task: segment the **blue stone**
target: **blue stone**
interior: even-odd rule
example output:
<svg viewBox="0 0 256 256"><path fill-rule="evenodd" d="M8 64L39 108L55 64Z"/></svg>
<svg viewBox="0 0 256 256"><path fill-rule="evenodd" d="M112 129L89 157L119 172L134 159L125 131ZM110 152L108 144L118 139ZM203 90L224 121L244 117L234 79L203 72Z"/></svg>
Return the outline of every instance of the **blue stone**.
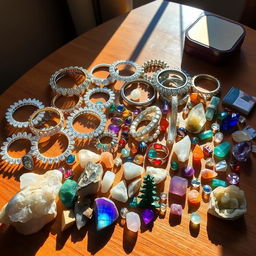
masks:
<svg viewBox="0 0 256 256"><path fill-rule="evenodd" d="M124 105L120 105L122 104L116 106L116 110L119 112L123 112L125 109Z"/></svg>
<svg viewBox="0 0 256 256"><path fill-rule="evenodd" d="M235 127L238 124L240 115L239 113L234 113L230 114L222 120L220 127L220 131L228 131Z"/></svg>
<svg viewBox="0 0 256 256"><path fill-rule="evenodd" d="M67 157L66 162L68 164L73 164L75 162L75 158L76 159L74 154L71 154Z"/></svg>
<svg viewBox="0 0 256 256"><path fill-rule="evenodd" d="M104 103L102 101L98 101L97 100L96 105L100 105Z"/></svg>
<svg viewBox="0 0 256 256"><path fill-rule="evenodd" d="M134 157L129 156L125 158L125 162L133 162L134 158Z"/></svg>
<svg viewBox="0 0 256 256"><path fill-rule="evenodd" d="M139 143L139 150L142 154L146 154L145 153L148 145L144 142L143 141Z"/></svg>
<svg viewBox="0 0 256 256"><path fill-rule="evenodd" d="M116 206L114 202L111 200L107 198L103 197L99 198L97 198L95 199L96 211L96 222L97 230L101 230L111 225L116 221L119 216L119 214Z"/></svg>
<svg viewBox="0 0 256 256"><path fill-rule="evenodd" d="M194 145L198 144L199 142L199 138L197 137L192 137L191 139L191 143Z"/></svg>
<svg viewBox="0 0 256 256"><path fill-rule="evenodd" d="M125 125L131 125L132 121L132 119L133 118L130 117L126 118L125 123Z"/></svg>

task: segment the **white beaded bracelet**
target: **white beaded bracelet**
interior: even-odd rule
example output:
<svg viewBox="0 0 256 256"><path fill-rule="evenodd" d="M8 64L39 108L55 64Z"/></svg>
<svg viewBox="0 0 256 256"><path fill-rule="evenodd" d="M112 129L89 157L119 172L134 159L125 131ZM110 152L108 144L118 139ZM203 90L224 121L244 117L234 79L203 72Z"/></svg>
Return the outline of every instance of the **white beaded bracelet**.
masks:
<svg viewBox="0 0 256 256"><path fill-rule="evenodd" d="M66 67L55 72L51 77L49 83L53 91L57 93L57 94L66 95L70 96L83 94L88 87L90 82L90 77L89 72L85 69L84 68L75 66L70 66L72 67ZM77 87L73 88L63 88L58 86L57 82L62 78L67 75L75 75L82 75L85 77L83 82L78 85Z"/></svg>
<svg viewBox="0 0 256 256"><path fill-rule="evenodd" d="M2 145L0 155L2 155L2 159L6 162L10 163L11 164L21 164L22 162L22 157L18 158L11 157L8 151L9 148L12 143L18 140L25 139L25 140L29 140L31 144L31 148L29 152L27 153L28 155L32 153L32 145L36 142L38 138L32 135L31 133L24 132L22 133L13 134L12 136L7 138L5 142L3 142L3 147Z"/></svg>
<svg viewBox="0 0 256 256"><path fill-rule="evenodd" d="M62 134L65 135L68 141L68 145L64 152L57 156L51 157L44 156L40 151L39 148L39 140L36 140L32 142L32 148L31 146L32 154L33 155L34 155L38 161L42 161L44 163L50 163L48 164L57 163L63 161L70 155L74 148L75 140L74 142L74 137L69 132L67 129L63 129L59 131L58 134Z"/></svg>
<svg viewBox="0 0 256 256"><path fill-rule="evenodd" d="M23 99L16 102L11 105L10 106L7 110L6 114L5 115L6 119L9 124L10 125L16 128L26 128L29 126L29 122L27 121L22 122L20 121L15 120L13 116L15 111L20 108L24 106L34 106L38 108L39 109L43 109L44 107L43 103L36 99L33 99L29 98L27 99ZM43 120L45 114L41 113L37 115L37 117L33 120L33 124L37 125L38 124Z"/></svg>
<svg viewBox="0 0 256 256"><path fill-rule="evenodd" d="M97 137L101 134L102 134L106 125L107 121L106 117L103 112L98 109L94 108L81 108L79 109L74 111L67 119L67 128L72 135L77 138L82 139L90 139L96 137ZM84 132L79 132L76 130L75 129L73 125L74 121L78 116L83 115L83 114L87 114L95 116L100 120L100 124L99 125L95 130L91 132L87 132L83 133Z"/></svg>

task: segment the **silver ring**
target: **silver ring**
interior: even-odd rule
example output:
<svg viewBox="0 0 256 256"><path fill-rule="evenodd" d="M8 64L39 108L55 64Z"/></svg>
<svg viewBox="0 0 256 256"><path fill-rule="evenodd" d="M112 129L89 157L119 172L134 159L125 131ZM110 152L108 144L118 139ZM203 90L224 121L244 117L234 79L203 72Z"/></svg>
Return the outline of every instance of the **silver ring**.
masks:
<svg viewBox="0 0 256 256"><path fill-rule="evenodd" d="M16 102L11 105L10 106L7 110L6 114L5 115L7 122L14 127L21 128L26 128L29 126L29 122L28 121L22 122L15 120L13 116L14 112L18 109L24 106L29 106L31 105L36 107L39 109L45 108L44 107L43 103L36 99L33 99L29 98L27 99L23 99ZM37 125L38 124L43 120L45 114L41 113L33 120L33 124Z"/></svg>
<svg viewBox="0 0 256 256"><path fill-rule="evenodd" d="M143 73L143 78L151 82L152 82L152 77L147 75L146 73L153 72L155 72L161 69L165 69L169 67L169 65L165 62L160 60L152 59L143 63L142 67Z"/></svg>
<svg viewBox="0 0 256 256"><path fill-rule="evenodd" d="M61 97L62 96L64 96L60 94L56 94L52 100L52 101L51 105L55 108L61 111L65 114L68 114L72 112L76 109L80 108L83 102L83 97L80 95L73 95L78 97L78 101L73 107L69 108L62 109L57 107L55 103L56 103L57 99ZM70 97L72 97L71 95Z"/></svg>
<svg viewBox="0 0 256 256"><path fill-rule="evenodd" d="M115 100L115 96L114 92L110 89L106 88L94 88L92 89L87 91L87 92L84 96L84 100L86 105L90 108L97 108L101 109L105 108L109 108L111 104L113 104ZM95 93L101 93L109 95L109 98L107 102L98 104L96 103L91 102L91 100L90 99L93 94L97 94Z"/></svg>
<svg viewBox="0 0 256 256"><path fill-rule="evenodd" d="M115 79L110 75L106 78L99 78L94 75L93 74L96 69L107 67L108 69L108 73L109 71L110 64L99 64L97 65L96 65L92 68L90 72L91 82L96 85L98 86L102 85L107 86L115 82Z"/></svg>
<svg viewBox="0 0 256 256"><path fill-rule="evenodd" d="M69 67L66 67L55 72L51 77L49 83L53 91L59 94L66 96L66 95L70 96L83 94L88 87L90 82L90 79L89 72L85 69L81 67L73 66ZM63 88L58 86L57 82L67 74L74 75L74 74L79 75L83 75L85 78L86 79L75 88Z"/></svg>
<svg viewBox="0 0 256 256"><path fill-rule="evenodd" d="M99 135L103 133L105 127L107 122L106 117L103 112L98 109L92 108L81 108L77 110L76 110L68 116L67 121L67 128L72 135L77 138L82 139L89 139L94 137L98 137ZM90 114L95 116L100 120L100 124L99 125L94 131L85 133L79 132L74 129L73 123L76 118L81 115L83 115L84 114Z"/></svg>
<svg viewBox="0 0 256 256"><path fill-rule="evenodd" d="M121 96L123 100L127 103L131 105L144 106L150 105L155 99L156 97L156 91L153 85L148 80L142 79L136 79L136 80L128 82L127 82L122 86L121 91ZM153 89L153 96L151 98L144 102L140 102L134 101L130 99L129 100L125 94L125 91L126 87L134 83L140 83L145 84L149 86Z"/></svg>
<svg viewBox="0 0 256 256"><path fill-rule="evenodd" d="M97 149L103 152L108 151L110 151L115 148L118 143L118 139L115 133L110 132L106 131L104 132L96 138L95 145ZM113 140L109 143L102 143L101 140L104 137L111 137L112 139Z"/></svg>
<svg viewBox="0 0 256 256"><path fill-rule="evenodd" d="M57 156L53 157L47 157L40 153L39 148L39 140L36 140L32 142L32 148L31 146L32 151L32 155L34 155L38 161L42 161L44 163L48 163L52 164L53 163L57 163L61 161L63 161L70 155L74 148L75 140L74 142L74 137L69 133L67 129L61 129L58 133L62 134L66 136L68 141L68 145L64 152L61 154Z"/></svg>
<svg viewBox="0 0 256 256"><path fill-rule="evenodd" d="M190 76L183 71L179 69L174 69L176 68L171 69L167 68L168 69L163 69L158 71L153 77L154 84L158 92L163 95L166 95L166 97L174 96L187 93L189 91L191 84L191 80ZM183 82L181 86L174 88L165 86L164 83L169 80L169 78L173 79L174 78L178 78L178 80L182 80Z"/></svg>
<svg viewBox="0 0 256 256"><path fill-rule="evenodd" d="M199 93L201 95L206 97L206 99L210 99L211 97L216 95L220 92L221 88L221 85L219 80L213 76L206 74L201 74L194 76L192 79L192 90L195 92ZM196 84L199 79L200 81L200 79L204 80L208 80L216 84L216 88L214 90L210 91L206 91L198 88Z"/></svg>
<svg viewBox="0 0 256 256"><path fill-rule="evenodd" d="M32 114L29 118L29 127L32 133L41 138L42 137L51 136L57 133L63 128L64 124L64 117L63 113L59 109L52 107L46 107L42 109L39 109ZM60 119L58 123L54 126L52 126L45 128L39 129L34 127L35 125L33 121L36 116L42 112L49 112L54 112L58 114Z"/></svg>
<svg viewBox="0 0 256 256"><path fill-rule="evenodd" d="M118 60L110 65L109 72L112 77L116 80L125 81L127 82L135 80L140 76L142 75L142 68L136 63L132 61L126 60ZM134 74L133 74L129 76L121 76L118 71L117 66L121 64L128 65L133 67L135 70Z"/></svg>
<svg viewBox="0 0 256 256"><path fill-rule="evenodd" d="M8 150L8 149L12 143L18 140L23 139L29 140L31 144L31 148L29 152L27 153L28 155L32 153L32 147L33 143L37 141L38 138L32 135L31 133L23 132L24 133L20 133L14 134L10 137L7 138L5 142L3 142L3 147L2 145L0 155L2 155L2 159L11 164L21 164L22 162L22 157L18 158L14 158L9 155Z"/></svg>

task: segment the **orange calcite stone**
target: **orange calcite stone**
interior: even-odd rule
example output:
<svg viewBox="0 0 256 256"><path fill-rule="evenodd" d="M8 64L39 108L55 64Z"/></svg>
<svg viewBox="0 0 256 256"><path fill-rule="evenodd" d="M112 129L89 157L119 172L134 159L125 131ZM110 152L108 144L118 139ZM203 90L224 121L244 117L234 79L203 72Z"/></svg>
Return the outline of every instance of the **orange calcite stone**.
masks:
<svg viewBox="0 0 256 256"><path fill-rule="evenodd" d="M114 167L114 163L113 156L110 152L102 152L101 155L100 163L106 168L108 169L112 169Z"/></svg>
<svg viewBox="0 0 256 256"><path fill-rule="evenodd" d="M193 150L193 160L198 161L200 161L204 156L204 154L202 148L198 145L197 144Z"/></svg>
<svg viewBox="0 0 256 256"><path fill-rule="evenodd" d="M134 145L132 145L130 149L132 154L136 154L138 152L138 148Z"/></svg>
<svg viewBox="0 0 256 256"><path fill-rule="evenodd" d="M216 177L217 176L217 172L214 171L210 169L205 169L201 171L201 178L202 178L206 180L212 179Z"/></svg>
<svg viewBox="0 0 256 256"><path fill-rule="evenodd" d="M198 191L193 189L194 190L189 191L188 194L188 202L191 204L199 204L201 201L201 195Z"/></svg>

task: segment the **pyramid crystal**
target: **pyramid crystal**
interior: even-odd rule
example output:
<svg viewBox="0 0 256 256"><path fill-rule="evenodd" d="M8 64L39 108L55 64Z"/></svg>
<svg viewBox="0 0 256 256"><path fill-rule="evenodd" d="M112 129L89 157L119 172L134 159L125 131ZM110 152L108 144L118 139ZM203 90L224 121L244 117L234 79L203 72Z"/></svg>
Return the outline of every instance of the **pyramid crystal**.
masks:
<svg viewBox="0 0 256 256"><path fill-rule="evenodd" d="M123 180L121 181L111 189L110 194L111 192L111 197L116 200L124 203L127 202L128 199L127 188L126 182Z"/></svg>
<svg viewBox="0 0 256 256"><path fill-rule="evenodd" d="M184 162L188 160L190 152L191 146L191 141L188 135L183 138L183 139L176 143L175 144L173 147L173 150L176 154L179 161Z"/></svg>
<svg viewBox="0 0 256 256"><path fill-rule="evenodd" d="M194 133L199 133L202 129L204 126L206 122L205 111L202 103L200 103L193 107L189 113L186 123L186 128L189 132Z"/></svg>

